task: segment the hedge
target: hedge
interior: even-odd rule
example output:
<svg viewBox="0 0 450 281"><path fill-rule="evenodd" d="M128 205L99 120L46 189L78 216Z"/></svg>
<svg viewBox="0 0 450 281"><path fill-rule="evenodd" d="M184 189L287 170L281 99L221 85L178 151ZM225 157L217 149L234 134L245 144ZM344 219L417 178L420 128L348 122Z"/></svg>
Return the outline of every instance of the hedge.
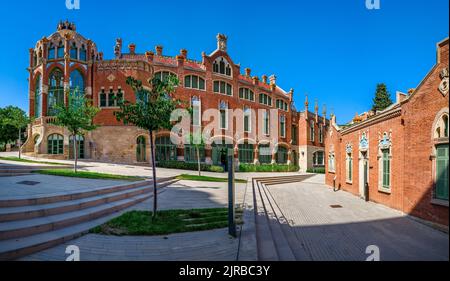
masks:
<svg viewBox="0 0 450 281"><path fill-rule="evenodd" d="M307 172L309 173L324 174L325 174L325 168L314 168L312 169L308 169Z"/></svg>
<svg viewBox="0 0 450 281"><path fill-rule="evenodd" d="M299 166L292 165L272 164L263 164L259 165L249 164L240 164L239 168L239 172L298 172L300 168L299 167Z"/></svg>
<svg viewBox="0 0 450 281"><path fill-rule="evenodd" d="M158 161L156 165L157 167L164 168L176 169L197 171L198 169L198 163L185 162L179 161ZM205 171L212 172L223 173L224 171L224 167L212 165L201 163L200 166L201 171Z"/></svg>

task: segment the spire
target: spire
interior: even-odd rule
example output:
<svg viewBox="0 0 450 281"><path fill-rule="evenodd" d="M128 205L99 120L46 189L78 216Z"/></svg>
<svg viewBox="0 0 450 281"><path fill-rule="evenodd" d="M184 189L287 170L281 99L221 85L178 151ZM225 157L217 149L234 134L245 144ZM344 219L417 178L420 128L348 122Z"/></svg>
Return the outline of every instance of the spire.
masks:
<svg viewBox="0 0 450 281"><path fill-rule="evenodd" d="M326 126L327 115L326 104L324 104L323 107L323 113L322 111L323 118L323 122Z"/></svg>

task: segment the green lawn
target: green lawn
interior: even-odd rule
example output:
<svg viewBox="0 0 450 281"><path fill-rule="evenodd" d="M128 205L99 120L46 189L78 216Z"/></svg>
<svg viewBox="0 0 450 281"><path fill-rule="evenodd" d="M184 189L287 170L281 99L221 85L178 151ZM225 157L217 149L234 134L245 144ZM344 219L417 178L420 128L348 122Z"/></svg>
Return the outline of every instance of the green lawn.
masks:
<svg viewBox="0 0 450 281"><path fill-rule="evenodd" d="M45 165L66 165L64 164L52 162L49 162L37 161L25 159L21 158L21 159L17 157L0 157L0 160L10 161L26 163L47 164Z"/></svg>
<svg viewBox="0 0 450 281"><path fill-rule="evenodd" d="M116 180L139 181L144 179L140 177L108 174L92 172L84 171L78 171L76 174L73 170L69 169L50 169L46 170L39 170L34 172L40 174L57 176L72 177L78 178L97 179Z"/></svg>
<svg viewBox="0 0 450 281"><path fill-rule="evenodd" d="M177 176L177 179L180 180L201 181L208 182L228 182L228 178L221 178L205 176L191 175L185 174L184 174ZM245 180L239 179L235 179L235 182L238 183L247 183L247 181Z"/></svg>
<svg viewBox="0 0 450 281"><path fill-rule="evenodd" d="M146 211L132 211L124 214L106 223L91 230L90 232L93 233L108 235L164 235L174 233L209 230L212 229L224 228L228 226L228 209L224 208L218 208L214 209L173 210L159 211L156 219L152 221L152 212ZM242 224L242 209L236 210L236 220L237 224Z"/></svg>

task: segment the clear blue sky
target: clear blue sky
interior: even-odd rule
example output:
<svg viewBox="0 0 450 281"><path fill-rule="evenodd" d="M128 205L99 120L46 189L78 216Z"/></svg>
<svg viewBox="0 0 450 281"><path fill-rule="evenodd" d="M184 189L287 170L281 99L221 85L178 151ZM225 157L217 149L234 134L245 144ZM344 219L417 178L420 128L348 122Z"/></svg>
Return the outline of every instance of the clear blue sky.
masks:
<svg viewBox="0 0 450 281"><path fill-rule="evenodd" d="M280 0L222 1L219 6L216 1L147 1L81 0L81 10L66 10L65 0L27 1L2 1L0 12L0 65L0 107L12 104L28 110L27 87L28 48L32 48L37 40L54 32L59 19L68 19L75 22L80 33L94 41L107 58L112 58L115 38L122 37L126 46L131 42L137 43L137 52L153 50L155 45L163 44L165 54L176 55L181 48L188 48L190 58L201 59L201 51L209 53L216 48L216 33L226 33L229 37L228 50L235 63L241 63L242 70L250 66L253 75L276 74L280 86L286 90L294 88L297 109L303 108L304 94L309 93L310 101L319 100L320 105L325 104L335 112L340 123L347 121L357 112L363 112L370 108L377 82L384 82L393 96L397 90L404 91L417 86L435 62L436 43L448 36L449 0L381 0L381 10L366 10L365 0Z"/></svg>

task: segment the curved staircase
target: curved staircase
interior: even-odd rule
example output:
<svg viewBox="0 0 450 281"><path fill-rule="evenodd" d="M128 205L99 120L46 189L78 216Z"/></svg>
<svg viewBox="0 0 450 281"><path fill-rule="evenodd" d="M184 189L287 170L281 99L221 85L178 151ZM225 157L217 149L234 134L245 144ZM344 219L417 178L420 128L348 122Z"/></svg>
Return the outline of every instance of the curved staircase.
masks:
<svg viewBox="0 0 450 281"><path fill-rule="evenodd" d="M86 191L38 196L31 198L23 198L19 197L0 200L0 260L12 260L65 242L87 233L92 228L102 224L116 216L118 212L126 209L153 196L153 181L144 181L134 183L108 187L97 188ZM163 188L178 181L173 177L157 180L158 193L162 192Z"/></svg>
<svg viewBox="0 0 450 281"><path fill-rule="evenodd" d="M295 233L279 207L273 197L268 186L290 183L301 182L312 176L310 175L300 175L296 176L258 178L252 179L252 185L254 197L255 223L256 232L257 254L258 260L263 261L300 261L311 260L307 253L306 249L304 249L300 240Z"/></svg>

